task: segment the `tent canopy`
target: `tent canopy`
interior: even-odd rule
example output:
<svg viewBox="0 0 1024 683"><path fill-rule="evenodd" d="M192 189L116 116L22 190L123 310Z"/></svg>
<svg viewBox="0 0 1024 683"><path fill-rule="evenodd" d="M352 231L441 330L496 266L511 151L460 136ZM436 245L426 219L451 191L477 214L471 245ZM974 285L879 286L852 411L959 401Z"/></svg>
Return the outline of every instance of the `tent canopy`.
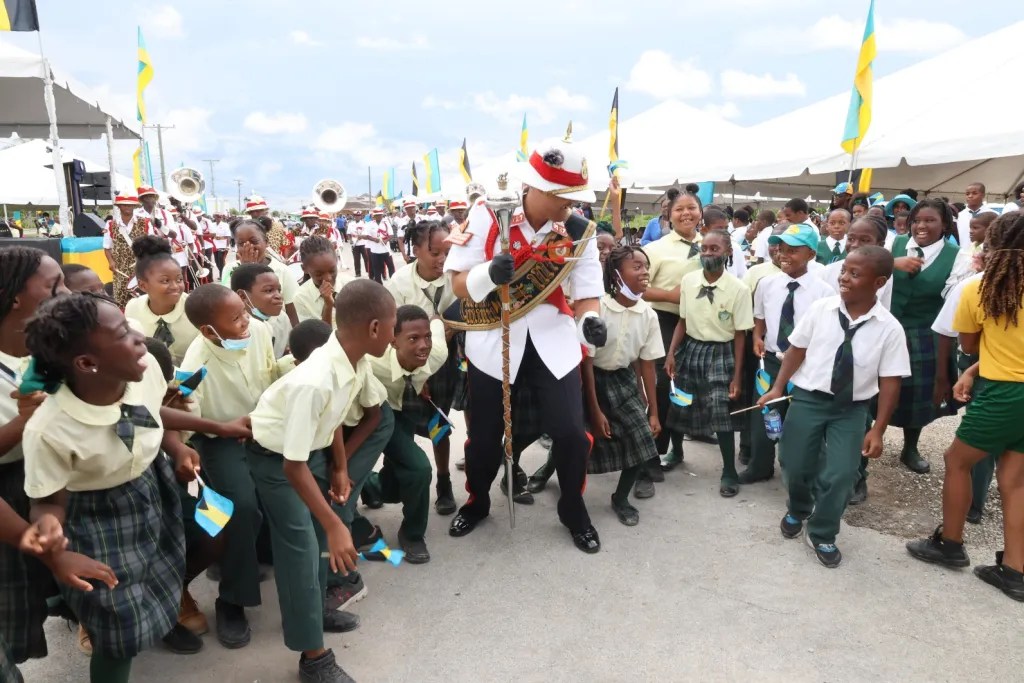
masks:
<svg viewBox="0 0 1024 683"><path fill-rule="evenodd" d="M26 138L46 138L50 137L49 126L43 92L44 60L38 55L7 43L0 42L0 109L0 137L7 137L14 133ZM106 122L108 115L112 121L114 137L118 139L138 139L141 132L136 121L119 117L110 103L101 101L85 87L72 80L50 65L59 134L62 139L97 139L106 133Z"/></svg>
<svg viewBox="0 0 1024 683"><path fill-rule="evenodd" d="M7 148L0 150L0 203L12 206L37 206L54 207L58 205L58 201L53 169L46 166L52 165L53 156L49 149L49 142L42 140L30 140L14 144ZM106 165L96 163L64 150L61 155L65 162L77 158L84 162L88 172L107 171ZM133 180L119 174L115 177L116 187L123 188L134 188ZM86 205L90 205L91 201L86 200Z"/></svg>

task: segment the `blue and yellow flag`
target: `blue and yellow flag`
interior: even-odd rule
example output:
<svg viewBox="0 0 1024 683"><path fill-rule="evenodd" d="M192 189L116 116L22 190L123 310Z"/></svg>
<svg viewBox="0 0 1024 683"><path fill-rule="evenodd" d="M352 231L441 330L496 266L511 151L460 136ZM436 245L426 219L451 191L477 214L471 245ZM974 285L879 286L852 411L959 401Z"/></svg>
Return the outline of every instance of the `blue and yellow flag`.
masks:
<svg viewBox="0 0 1024 683"><path fill-rule="evenodd" d="M38 14L34 0L0 0L0 31L29 32L39 30Z"/></svg>
<svg viewBox="0 0 1024 683"><path fill-rule="evenodd" d="M873 177L873 168L865 168L867 169L862 169L858 184L858 192L867 194L870 193Z"/></svg>
<svg viewBox="0 0 1024 683"><path fill-rule="evenodd" d="M197 524L212 537L216 537L229 521L233 513L234 505L232 501L210 488L200 479L200 484L202 488L202 493L195 509L194 518Z"/></svg>
<svg viewBox="0 0 1024 683"><path fill-rule="evenodd" d="M451 431L451 426L447 419L442 414L439 410L429 420L427 426L428 434L433 444L439 444Z"/></svg>
<svg viewBox="0 0 1024 683"><path fill-rule="evenodd" d="M384 172L383 178L382 193L385 199L389 200L395 197L394 185L395 171L393 167Z"/></svg>
<svg viewBox="0 0 1024 683"><path fill-rule="evenodd" d="M675 385L673 380L670 384L670 401L674 404L680 407L687 407L691 405L693 401L693 395L678 389Z"/></svg>
<svg viewBox="0 0 1024 683"><path fill-rule="evenodd" d="M611 108L609 122L610 139L609 152L609 163L613 164L619 159L618 140L618 110L619 106L618 102L619 92L618 87L616 87Z"/></svg>
<svg viewBox="0 0 1024 683"><path fill-rule="evenodd" d="M147 119L143 95L145 89L153 79L154 71L145 43L141 29L141 27L138 27L138 64L137 87L137 117L139 122L145 124Z"/></svg>
<svg viewBox="0 0 1024 683"><path fill-rule="evenodd" d="M873 61L877 55L873 12L875 2L871 0L863 38L858 60L842 144L843 149L850 154L854 154L865 137L871 122L873 79Z"/></svg>
<svg viewBox="0 0 1024 683"><path fill-rule="evenodd" d="M464 138L462 145L459 151L459 169L463 179L467 184L472 182L472 174L467 147L466 138Z"/></svg>
<svg viewBox="0 0 1024 683"><path fill-rule="evenodd" d="M428 194L441 191L441 183L438 159L438 152L436 148L424 156L425 172L426 172L425 183L425 189Z"/></svg>
<svg viewBox="0 0 1024 683"><path fill-rule="evenodd" d="M415 160L412 164L412 192L414 196L418 196L420 193L420 186L417 174Z"/></svg>
<svg viewBox="0 0 1024 683"><path fill-rule="evenodd" d="M528 134L527 117L524 112L520 136L520 144L516 154L518 161L523 162L527 160L529 152L528 149Z"/></svg>

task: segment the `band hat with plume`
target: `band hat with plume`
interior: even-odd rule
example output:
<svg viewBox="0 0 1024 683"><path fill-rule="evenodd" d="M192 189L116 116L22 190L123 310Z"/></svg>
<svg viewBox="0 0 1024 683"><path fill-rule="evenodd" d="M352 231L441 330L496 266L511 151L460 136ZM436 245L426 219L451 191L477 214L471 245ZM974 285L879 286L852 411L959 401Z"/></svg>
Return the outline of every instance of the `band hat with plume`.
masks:
<svg viewBox="0 0 1024 683"><path fill-rule="evenodd" d="M542 143L528 155L526 161L518 163L514 173L523 184L541 191L552 194L567 200L592 203L596 200L595 192L590 189L587 162L578 149L569 141L563 139Z"/></svg>
<svg viewBox="0 0 1024 683"><path fill-rule="evenodd" d="M269 207L264 199L257 195L250 196L252 197L247 198L245 210L248 214L254 211L269 210Z"/></svg>
<svg viewBox="0 0 1024 683"><path fill-rule="evenodd" d="M140 203L137 196L131 195L117 195L114 200L114 204L118 206L138 206Z"/></svg>

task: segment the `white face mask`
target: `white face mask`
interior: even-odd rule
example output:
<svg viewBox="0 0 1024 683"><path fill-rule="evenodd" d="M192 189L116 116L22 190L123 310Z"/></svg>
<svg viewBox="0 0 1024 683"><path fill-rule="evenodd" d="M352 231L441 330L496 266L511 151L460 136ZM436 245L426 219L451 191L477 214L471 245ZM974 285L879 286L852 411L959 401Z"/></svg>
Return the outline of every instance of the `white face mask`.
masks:
<svg viewBox="0 0 1024 683"><path fill-rule="evenodd" d="M631 301L637 302L642 300L642 295L634 292L626 285L618 270L616 272L616 276L618 280L619 293Z"/></svg>

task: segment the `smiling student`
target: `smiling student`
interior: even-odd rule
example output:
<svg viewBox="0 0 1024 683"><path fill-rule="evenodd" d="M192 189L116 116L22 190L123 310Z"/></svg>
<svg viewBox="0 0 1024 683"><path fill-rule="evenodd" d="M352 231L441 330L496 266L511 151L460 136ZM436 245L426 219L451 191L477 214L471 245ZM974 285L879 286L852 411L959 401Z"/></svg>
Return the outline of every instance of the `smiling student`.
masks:
<svg viewBox="0 0 1024 683"><path fill-rule="evenodd" d="M270 266L278 276L282 289L282 294L285 304L285 311L293 326L299 322L296 312L294 302L298 289L298 282L285 263L269 254L268 228L259 220L243 219L234 223L231 228L236 244L237 260L223 269L221 284L228 285L234 268L246 263L260 263Z"/></svg>
<svg viewBox="0 0 1024 683"><path fill-rule="evenodd" d="M284 310L284 302L280 280L272 268L263 264L244 264L234 269L231 278L231 289L240 296L251 316L268 325L271 331L275 358L281 358L286 354L290 334L293 328Z"/></svg>
<svg viewBox="0 0 1024 683"><path fill-rule="evenodd" d="M295 299L295 306L299 321L311 319L319 319L334 326L334 292L338 275L338 263L337 252L327 239L316 234L303 240L299 250L303 271L308 279L301 285Z"/></svg>

